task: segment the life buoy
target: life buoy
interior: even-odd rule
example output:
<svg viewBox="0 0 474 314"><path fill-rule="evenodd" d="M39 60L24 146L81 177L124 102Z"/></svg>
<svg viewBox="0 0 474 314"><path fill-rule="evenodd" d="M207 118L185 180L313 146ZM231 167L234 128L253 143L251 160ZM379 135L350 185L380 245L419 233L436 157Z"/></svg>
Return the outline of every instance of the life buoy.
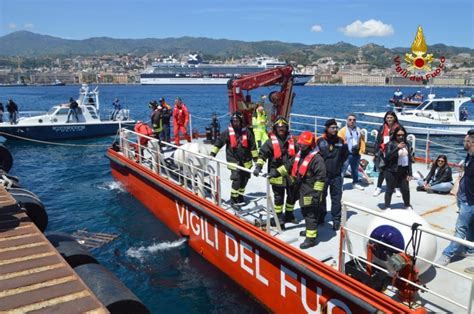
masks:
<svg viewBox="0 0 474 314"><path fill-rule="evenodd" d="M43 232L46 230L48 223L48 216L44 206L40 199L33 193L25 189L19 188L11 188L7 190L15 200L19 203L20 207L24 208L28 216L41 232Z"/></svg>
<svg viewBox="0 0 474 314"><path fill-rule="evenodd" d="M85 247L78 243L74 237L66 233L58 232L48 233L46 236L51 243L72 268L74 268L85 264L89 264L93 263L98 264L98 262L89 252Z"/></svg>
<svg viewBox="0 0 474 314"><path fill-rule="evenodd" d="M0 144L0 169L5 170L3 171L9 172L13 164L13 158L10 152L4 145Z"/></svg>

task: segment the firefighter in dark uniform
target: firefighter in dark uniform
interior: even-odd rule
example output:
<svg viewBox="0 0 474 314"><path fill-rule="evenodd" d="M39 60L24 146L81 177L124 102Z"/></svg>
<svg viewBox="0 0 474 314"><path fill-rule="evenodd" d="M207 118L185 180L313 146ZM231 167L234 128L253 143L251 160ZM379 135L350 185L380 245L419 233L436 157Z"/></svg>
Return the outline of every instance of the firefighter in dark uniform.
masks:
<svg viewBox="0 0 474 314"><path fill-rule="evenodd" d="M284 229L284 222L298 223L294 216L294 207L296 200L295 196L294 183L287 174L286 166L292 157L296 156L295 147L295 143L293 138L289 132L289 122L283 117L277 117L273 124L273 132L270 133L269 138L261 147L259 151L259 156L256 167L253 173L257 177L262 169L264 164L268 159L268 172L274 196L274 206L281 228ZM285 214L283 218L283 207L285 203L285 192L286 190L286 197Z"/></svg>
<svg viewBox="0 0 474 314"><path fill-rule="evenodd" d="M163 110L162 112L163 107L160 105L154 100L154 101L150 102L149 106L152 110L151 118L151 122L153 131L153 136L158 140L160 151L162 152L161 134L163 131Z"/></svg>
<svg viewBox="0 0 474 314"><path fill-rule="evenodd" d="M321 212L318 223L324 223L324 219L327 211L326 206L326 199L329 188L331 199L331 213L333 221L333 230L339 230L341 221L341 205L343 182L342 172L343 166L349 155L348 147L344 139L337 134L338 130L338 126L335 119L328 119L325 124L325 131L322 136L318 139L317 144L320 153L324 160L326 167L326 172L327 176L321 206Z"/></svg>
<svg viewBox="0 0 474 314"><path fill-rule="evenodd" d="M239 112L235 112L231 115L230 124L227 130L221 133L220 137L216 141L211 151L210 156L215 157L221 148L226 144L226 159L228 163L237 165L249 169L253 166L252 160L257 160L258 153L252 132L243 126L243 115ZM239 170L231 165L227 167L231 170L231 176L230 178L232 182L231 189L231 204L234 209L238 210L240 209L240 205L244 200L243 196L245 192L245 188L250 177L250 173Z"/></svg>
<svg viewBox="0 0 474 314"><path fill-rule="evenodd" d="M306 230L299 234L306 237L304 241L300 246L301 249L306 249L316 245L318 215L326 177L326 170L324 161L315 146L315 137L312 132L306 131L301 133L298 139L299 150L291 164L291 176L296 181L295 185L295 189L299 195L299 202L304 219L305 217Z"/></svg>

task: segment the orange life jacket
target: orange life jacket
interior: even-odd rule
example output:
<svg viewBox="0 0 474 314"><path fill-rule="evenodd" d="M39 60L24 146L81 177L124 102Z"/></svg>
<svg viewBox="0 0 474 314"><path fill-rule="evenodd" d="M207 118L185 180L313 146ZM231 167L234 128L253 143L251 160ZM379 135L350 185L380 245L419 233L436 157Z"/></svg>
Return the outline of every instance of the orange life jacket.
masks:
<svg viewBox="0 0 474 314"><path fill-rule="evenodd" d="M299 174L303 177L304 177L308 169L308 167L313 158L318 152L317 150L314 150L308 154L303 161L301 165L298 170L298 166L301 156L301 152L298 152L295 159L293 163L291 175L295 177Z"/></svg>
<svg viewBox="0 0 474 314"><path fill-rule="evenodd" d="M272 143L274 155L274 159L280 159L282 155L281 150L278 139L277 138L275 134L271 133L270 134L270 138ZM296 153L295 150L294 140L291 136L288 142L289 146L288 147L288 152L290 157L294 157Z"/></svg>
<svg viewBox="0 0 474 314"><path fill-rule="evenodd" d="M153 134L153 130L148 124L141 122L139 123L137 123L134 127L134 131L139 134L147 136L152 136ZM139 136L140 140L140 145L146 146L145 145L148 143L149 139L144 137Z"/></svg>
<svg viewBox="0 0 474 314"><path fill-rule="evenodd" d="M237 140L235 132L232 126L230 125L228 128L231 147L232 148L234 149L237 148ZM248 146L247 128L242 128L242 146L245 148L249 147Z"/></svg>

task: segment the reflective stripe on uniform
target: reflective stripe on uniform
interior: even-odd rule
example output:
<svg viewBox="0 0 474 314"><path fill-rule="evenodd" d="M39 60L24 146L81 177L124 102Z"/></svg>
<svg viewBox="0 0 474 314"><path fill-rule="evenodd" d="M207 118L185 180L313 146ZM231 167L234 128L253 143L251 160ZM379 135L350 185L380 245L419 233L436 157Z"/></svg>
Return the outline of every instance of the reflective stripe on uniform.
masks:
<svg viewBox="0 0 474 314"><path fill-rule="evenodd" d="M258 150L252 150L251 153L252 157L254 158L258 157Z"/></svg>
<svg viewBox="0 0 474 314"><path fill-rule="evenodd" d="M248 169L252 168L253 163L251 162L253 161L249 161L244 163L244 167Z"/></svg>
<svg viewBox="0 0 474 314"><path fill-rule="evenodd" d="M288 202L285 206L285 210L286 212L290 212L294 211L294 206L296 205L292 204L288 204Z"/></svg>
<svg viewBox="0 0 474 314"><path fill-rule="evenodd" d="M312 204L312 200L313 200L312 196L304 196L303 199L303 206L308 206Z"/></svg>
<svg viewBox="0 0 474 314"><path fill-rule="evenodd" d="M278 214L278 213L282 213L283 207L283 205L274 205L275 212Z"/></svg>
<svg viewBox="0 0 474 314"><path fill-rule="evenodd" d="M283 165L279 167L278 166L277 171L283 176L287 176L288 173L286 167Z"/></svg>
<svg viewBox="0 0 474 314"><path fill-rule="evenodd" d="M270 184L275 185L283 185L283 178L281 175L280 177L270 178L269 180Z"/></svg>
<svg viewBox="0 0 474 314"><path fill-rule="evenodd" d="M211 152L217 154L219 151L220 150L219 147L215 146L213 146L211 150Z"/></svg>
<svg viewBox="0 0 474 314"><path fill-rule="evenodd" d="M265 163L265 160L264 160L261 158L260 157L257 161L257 165L261 166L262 168Z"/></svg>
<svg viewBox="0 0 474 314"><path fill-rule="evenodd" d="M306 237L309 238L316 238L317 236L317 232L318 234L317 230L306 230Z"/></svg>
<svg viewBox="0 0 474 314"><path fill-rule="evenodd" d="M239 195L239 191L237 190L231 189L231 197L238 197Z"/></svg>
<svg viewBox="0 0 474 314"><path fill-rule="evenodd" d="M326 184L322 181L316 181L314 184L313 189L317 191L323 191L324 187L324 184Z"/></svg>
<svg viewBox="0 0 474 314"><path fill-rule="evenodd" d="M237 168L237 164L233 163L229 163L227 166L228 169L231 170L236 170Z"/></svg>

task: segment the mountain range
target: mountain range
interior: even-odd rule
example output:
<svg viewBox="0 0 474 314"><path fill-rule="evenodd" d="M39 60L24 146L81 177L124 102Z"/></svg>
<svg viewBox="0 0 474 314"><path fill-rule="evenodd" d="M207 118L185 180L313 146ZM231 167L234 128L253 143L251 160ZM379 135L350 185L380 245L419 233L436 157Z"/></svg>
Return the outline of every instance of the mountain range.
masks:
<svg viewBox="0 0 474 314"><path fill-rule="evenodd" d="M319 44L309 45L298 43L288 43L277 41L266 41L250 42L222 39L214 39L198 37L127 39L117 39L106 37L97 37L81 40L64 39L47 35L43 35L26 31L18 31L0 37L0 56L9 57L17 56L27 58L54 57L85 55L126 54L143 55L147 53L159 53L165 55L188 53L196 51L202 54L219 58L224 58L263 54L274 56L304 64L308 64L322 57L332 57L337 61L356 61L359 50L361 49L365 60L369 63L382 66L389 62L394 55L408 53L409 48L402 47L390 49L376 44L369 44L359 47L343 42L332 44ZM429 53L451 57L455 56L460 53L466 53L474 55L474 49L463 47L455 47L442 44L429 45Z"/></svg>

